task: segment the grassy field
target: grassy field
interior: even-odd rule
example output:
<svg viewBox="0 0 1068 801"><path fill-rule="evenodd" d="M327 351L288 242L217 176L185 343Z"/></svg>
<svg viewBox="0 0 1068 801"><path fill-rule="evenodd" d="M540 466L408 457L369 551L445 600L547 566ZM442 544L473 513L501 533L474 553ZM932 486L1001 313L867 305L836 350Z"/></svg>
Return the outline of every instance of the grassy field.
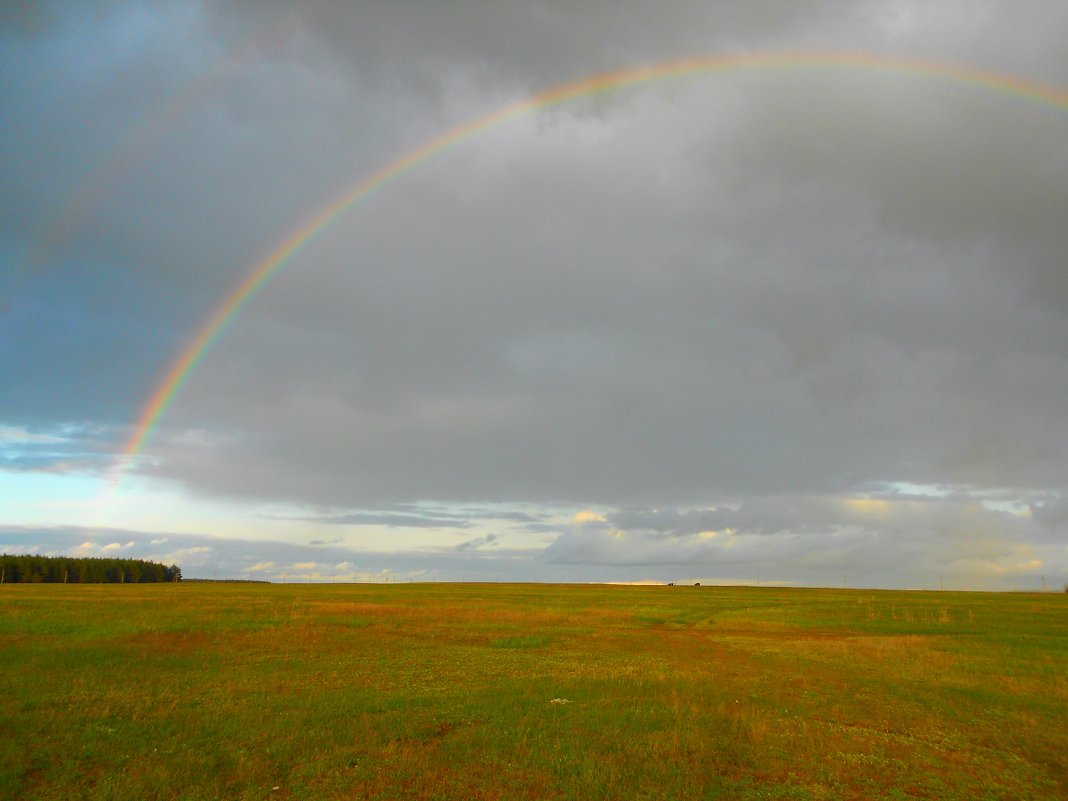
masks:
<svg viewBox="0 0 1068 801"><path fill-rule="evenodd" d="M752 588L516 585L293 585L172 584L164 585L0 585L0 797L7 799L630 799L1068 799L1068 596Z"/></svg>

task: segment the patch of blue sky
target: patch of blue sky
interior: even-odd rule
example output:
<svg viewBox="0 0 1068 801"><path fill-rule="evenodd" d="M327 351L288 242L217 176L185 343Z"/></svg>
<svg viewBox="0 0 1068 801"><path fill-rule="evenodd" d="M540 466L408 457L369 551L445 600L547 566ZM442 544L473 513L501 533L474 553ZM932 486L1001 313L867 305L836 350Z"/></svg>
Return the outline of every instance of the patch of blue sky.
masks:
<svg viewBox="0 0 1068 801"><path fill-rule="evenodd" d="M903 481L896 481L886 483L887 490L893 493L909 496L924 496L936 498L944 498L959 493L959 488L935 484L920 484Z"/></svg>

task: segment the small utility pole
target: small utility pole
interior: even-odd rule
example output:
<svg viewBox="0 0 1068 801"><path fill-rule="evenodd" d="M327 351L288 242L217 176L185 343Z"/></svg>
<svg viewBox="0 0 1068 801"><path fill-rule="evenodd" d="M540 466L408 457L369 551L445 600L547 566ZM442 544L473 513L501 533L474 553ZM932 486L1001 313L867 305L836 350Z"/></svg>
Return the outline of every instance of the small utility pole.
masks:
<svg viewBox="0 0 1068 801"><path fill-rule="evenodd" d="M1047 592L1047 585L1046 580L1044 575L1043 574L1041 578L1042 586L1042 591L1043 593Z"/></svg>

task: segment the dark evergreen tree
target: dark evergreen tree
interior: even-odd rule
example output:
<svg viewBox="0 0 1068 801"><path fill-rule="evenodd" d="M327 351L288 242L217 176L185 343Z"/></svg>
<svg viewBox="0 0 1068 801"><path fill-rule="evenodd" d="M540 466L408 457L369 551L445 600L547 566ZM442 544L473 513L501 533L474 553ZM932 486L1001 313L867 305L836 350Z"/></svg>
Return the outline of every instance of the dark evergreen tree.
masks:
<svg viewBox="0 0 1068 801"><path fill-rule="evenodd" d="M181 581L181 571L178 566L131 559L52 557L22 554L18 555L2 554L0 558L0 577L4 583L108 583Z"/></svg>

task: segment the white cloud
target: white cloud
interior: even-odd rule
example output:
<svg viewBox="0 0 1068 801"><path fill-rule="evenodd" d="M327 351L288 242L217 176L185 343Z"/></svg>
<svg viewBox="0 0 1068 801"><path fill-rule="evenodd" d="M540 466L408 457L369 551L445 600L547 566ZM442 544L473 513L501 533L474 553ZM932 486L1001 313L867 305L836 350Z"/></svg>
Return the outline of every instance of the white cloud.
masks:
<svg viewBox="0 0 1068 801"><path fill-rule="evenodd" d="M63 442L63 438L45 434L33 433L21 428L4 427L0 427L0 444L6 443L21 444L25 443L44 444L51 444Z"/></svg>
<svg viewBox="0 0 1068 801"><path fill-rule="evenodd" d="M216 549L210 546L192 546L184 548L180 548L157 557L151 557L155 560L168 565L177 564L189 573L189 568L194 568L209 565L216 553Z"/></svg>

